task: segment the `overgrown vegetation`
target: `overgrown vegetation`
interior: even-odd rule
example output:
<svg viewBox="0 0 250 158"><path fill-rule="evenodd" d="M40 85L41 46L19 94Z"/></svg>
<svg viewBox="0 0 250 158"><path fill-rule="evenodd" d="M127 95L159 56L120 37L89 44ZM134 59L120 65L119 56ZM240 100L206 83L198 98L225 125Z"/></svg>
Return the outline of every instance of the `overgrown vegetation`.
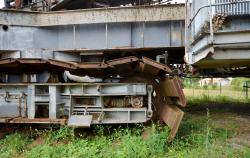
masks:
<svg viewBox="0 0 250 158"><path fill-rule="evenodd" d="M230 85L218 85L218 83L215 83L205 84L201 86L198 83L200 79L194 78L188 78L184 80L185 85L184 83L185 88L184 90L185 94L188 99L189 103L189 105L198 105L202 103L217 103L221 104L236 103L249 103L250 99L249 93L247 93L243 86L245 82L250 80L249 78L233 78L233 79Z"/></svg>
<svg viewBox="0 0 250 158"><path fill-rule="evenodd" d="M169 130L166 126L156 124L152 124L148 126L143 126L139 125L134 127L119 127L115 128L110 126L96 126L91 132L91 134L82 133L75 137L74 130L68 127L63 127L57 130L35 130L33 135L29 135L17 133L11 134L0 141L0 156L5 158L12 157L43 158L56 158L73 157L78 158L99 157L108 158L117 157L121 158L154 157L176 157L180 158L193 157L250 157L250 152L249 148L235 149L226 141L235 134L234 131L213 126L210 122L211 120L209 112L205 115L194 118L191 114L187 114L183 123L175 140L171 143L167 142L167 138Z"/></svg>
<svg viewBox="0 0 250 158"><path fill-rule="evenodd" d="M250 80L250 78L249 78L237 77L239 78L234 78L231 83L231 85L234 90L239 90L237 91L243 90L243 86L246 81L249 82Z"/></svg>
<svg viewBox="0 0 250 158"><path fill-rule="evenodd" d="M30 129L13 133L0 140L0 158L10 158L14 157L23 158L83 158L99 157L102 158L134 158L147 157L158 158L162 157L193 158L207 157L211 158L228 157L250 158L250 149L246 146L235 147L229 140L238 134L234 128L235 124L229 124L230 128L223 127L219 127L213 124L213 119L208 109L206 112L199 112L198 116L187 112L181 125L176 138L173 142L167 142L169 130L166 125L155 123L145 126L141 125L116 127L108 126L95 126L90 130L82 129L82 132L78 133L74 129L67 127L62 127L56 130L38 130ZM205 103L228 104L249 103L249 99L239 99L239 97L230 97L236 95L231 91L227 90L228 96L218 95L214 92L217 87L208 88L206 93L199 93L198 97L191 91L187 94L189 107L199 106Z"/></svg>
<svg viewBox="0 0 250 158"><path fill-rule="evenodd" d="M250 99L242 98L244 99L235 99L234 97L226 96L216 95L218 96L211 96L203 94L203 95L196 97L197 96L192 97L194 96L189 96L188 99L188 104L189 106L187 107L200 106L201 106L205 104L218 104L216 105L224 104L222 105L229 104L246 104L250 103Z"/></svg>
<svg viewBox="0 0 250 158"><path fill-rule="evenodd" d="M32 141L28 137L22 134L16 133L9 135L4 139L0 140L0 157L3 158L7 158L18 157L20 154L24 154L26 151L26 146Z"/></svg>
<svg viewBox="0 0 250 158"><path fill-rule="evenodd" d="M221 88L219 84L220 83L207 83L203 85L200 85L199 81L205 78L186 78L183 80L184 86L187 89L197 89L214 90L219 89ZM222 86L227 88L225 89L229 89L239 91L243 91L243 87L245 82L250 82L250 78L240 77L236 77L238 78L233 78L230 84L231 85L224 86ZM228 88L229 87L231 88Z"/></svg>

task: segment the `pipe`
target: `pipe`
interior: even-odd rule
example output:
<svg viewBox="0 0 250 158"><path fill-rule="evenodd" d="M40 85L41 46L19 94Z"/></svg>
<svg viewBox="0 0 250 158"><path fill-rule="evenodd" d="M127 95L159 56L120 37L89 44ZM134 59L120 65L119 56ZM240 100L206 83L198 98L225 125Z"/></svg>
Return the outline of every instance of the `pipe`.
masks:
<svg viewBox="0 0 250 158"><path fill-rule="evenodd" d="M147 114L150 119L153 115L152 104L152 98L153 86L152 85L148 85L147 87L148 97L148 105Z"/></svg>
<svg viewBox="0 0 250 158"><path fill-rule="evenodd" d="M18 107L19 117L23 116L22 115L22 113L21 106L22 96L20 95L18 98Z"/></svg>
<svg viewBox="0 0 250 158"><path fill-rule="evenodd" d="M213 7L217 6L230 5L235 4L246 3L250 3L250 0L246 0L248 1L239 1L229 2L223 3L213 4L205 5L199 8L195 14L190 20L189 24L186 26L189 28L196 17L201 10L208 7Z"/></svg>
<svg viewBox="0 0 250 158"><path fill-rule="evenodd" d="M213 1L209 0L210 8L209 13L209 17L210 31L210 43L212 44L214 39L214 35L213 24L213 13L212 2Z"/></svg>
<svg viewBox="0 0 250 158"><path fill-rule="evenodd" d="M27 110L28 112L27 98L26 94L23 92L22 93L21 99L23 99L24 105L24 117L28 117Z"/></svg>
<svg viewBox="0 0 250 158"><path fill-rule="evenodd" d="M65 71L64 74L64 78L67 83L68 79L76 82L86 82L91 83L98 82L102 82L102 79L100 78L95 78L87 76L88 75L83 76L79 76L70 74L70 73L69 71Z"/></svg>

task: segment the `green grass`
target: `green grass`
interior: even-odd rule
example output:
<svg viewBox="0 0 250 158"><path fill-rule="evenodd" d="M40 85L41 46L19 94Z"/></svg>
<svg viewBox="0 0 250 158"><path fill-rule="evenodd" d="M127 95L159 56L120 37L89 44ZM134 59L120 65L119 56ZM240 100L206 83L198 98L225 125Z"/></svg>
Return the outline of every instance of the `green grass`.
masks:
<svg viewBox="0 0 250 158"><path fill-rule="evenodd" d="M189 98L190 97L200 97L207 96L211 98L218 97L227 97L236 100L245 100L246 98L245 93L242 91L233 90L232 87L223 87L223 90L213 89L184 89L184 91L185 95Z"/></svg>
<svg viewBox="0 0 250 158"><path fill-rule="evenodd" d="M250 103L250 95L249 98L246 98L242 91L237 91L230 89L224 89L222 94L219 90L210 90L198 89L194 90L190 89L184 89L185 96L187 97L189 107L203 105L205 102L205 104L209 103L224 104L246 104Z"/></svg>
<svg viewBox="0 0 250 158"><path fill-rule="evenodd" d="M196 106L200 106L206 104L218 104L216 105L221 104L246 104L250 103L250 100L248 99L241 99L243 100L236 99L226 96L218 96L210 97L212 96L202 95L204 96L194 97L188 97L188 107L190 108Z"/></svg>
<svg viewBox="0 0 250 158"><path fill-rule="evenodd" d="M14 157L23 158L84 158L118 158L135 158L146 157L159 158L163 157L192 158L212 158L229 157L250 158L250 149L246 147L236 148L228 141L238 133L234 124L229 124L230 128L217 126L212 123L214 119L210 116L210 112L208 111L199 115L199 114L186 113L177 135L174 141L169 143L167 140L169 129L164 125L160 125L155 123L148 126L139 125L122 127L102 126L96 126L90 131L86 132L82 132L76 136L74 129L67 127L62 127L56 130L33 130L26 134L22 132L11 134L0 140L0 158L10 158ZM192 96L188 95L188 106L198 106L205 103L220 103L224 104L231 103L249 103L249 100L243 100L228 96L214 95L206 95ZM142 136L146 133L148 133L149 137ZM38 139L43 140L38 143L37 144Z"/></svg>
<svg viewBox="0 0 250 158"><path fill-rule="evenodd" d="M67 137L73 134L71 129L67 127L62 128L57 131L52 132L48 131L45 132L49 141L41 145L35 147L27 151L27 157L33 158L46 157L56 157L60 158L65 157L125 157L132 157L130 158L139 157L152 157L155 155L159 157L162 157L166 148L166 137L168 133L168 128L162 128L159 126L152 125L150 129L153 133L149 139L145 140L143 138L141 135L143 129L142 127L128 128L119 128L115 130L112 129L112 133L108 133L108 128L104 129L105 128L99 126L93 131L98 134L96 136L82 137Z"/></svg>
<svg viewBox="0 0 250 158"><path fill-rule="evenodd" d="M109 126L97 126L91 131L95 134L83 134L77 137L74 134L73 128L63 127L57 130L37 130L30 136L24 134L16 133L9 135L0 141L0 158L11 157L44 158L61 158L68 157L79 158L83 157L85 158L98 157L109 158L116 157L120 158L151 157L155 158L166 157L173 157L184 158L189 157L193 158L208 157L250 157L250 150L246 148L240 149L235 149L225 142L233 136L234 132L226 129L215 127L210 123L211 119L208 111L207 115L203 115L198 117L194 117L190 114L187 114L184 120L176 138L173 142L170 143L166 142L169 130L166 126L155 124L145 127L140 125L133 127L122 127L112 128ZM41 143L36 145L32 143L41 136L45 140ZM144 131L150 132L149 137L145 138L142 136Z"/></svg>
<svg viewBox="0 0 250 158"><path fill-rule="evenodd" d="M25 154L27 145L33 141L28 137L27 136L20 134L16 133L14 134L9 135L4 139L0 140L0 157L3 158L8 158L17 157L21 154Z"/></svg>

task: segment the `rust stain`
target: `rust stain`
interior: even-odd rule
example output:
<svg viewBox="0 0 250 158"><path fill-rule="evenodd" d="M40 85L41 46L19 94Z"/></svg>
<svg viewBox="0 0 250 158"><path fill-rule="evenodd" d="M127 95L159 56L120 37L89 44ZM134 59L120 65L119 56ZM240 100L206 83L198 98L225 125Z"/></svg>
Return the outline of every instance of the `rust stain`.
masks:
<svg viewBox="0 0 250 158"><path fill-rule="evenodd" d="M168 125L171 130L168 139L168 141L172 141L175 137L177 133L179 127L181 123L182 119L184 115L184 112L178 108L178 107L174 105L170 105L164 104L161 109L161 120Z"/></svg>
<svg viewBox="0 0 250 158"><path fill-rule="evenodd" d="M172 72L170 68L166 65L155 61L155 60L150 59L146 57L142 57L143 64L144 62L146 64L154 67L167 72L170 73Z"/></svg>
<svg viewBox="0 0 250 158"><path fill-rule="evenodd" d="M17 117L19 118L15 118L9 121L9 123L33 123L44 124L42 123L48 124L46 123L51 124L59 124L63 125L67 123L65 122L68 120L64 119L54 119L42 118L38 118L32 119Z"/></svg>
<svg viewBox="0 0 250 158"><path fill-rule="evenodd" d="M187 103L187 101L184 94L182 85L182 81L176 76L172 78L166 78L160 81L161 93L162 97L166 97L175 98L175 104L176 104L182 107L185 107ZM171 101L170 103L172 103Z"/></svg>
<svg viewBox="0 0 250 158"><path fill-rule="evenodd" d="M107 61L107 63L109 66L113 66L129 63L139 61L139 59L138 58L133 56L129 56L129 57L120 58L112 60Z"/></svg>
<svg viewBox="0 0 250 158"><path fill-rule="evenodd" d="M81 64L77 64L77 67L80 69L104 69L108 67L108 65L104 63L85 63L83 64L82 62Z"/></svg>

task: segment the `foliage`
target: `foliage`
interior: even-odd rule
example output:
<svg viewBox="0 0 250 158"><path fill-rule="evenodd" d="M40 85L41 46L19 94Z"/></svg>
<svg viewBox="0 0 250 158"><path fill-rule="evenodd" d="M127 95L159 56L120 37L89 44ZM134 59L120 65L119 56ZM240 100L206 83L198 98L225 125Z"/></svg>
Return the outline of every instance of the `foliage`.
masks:
<svg viewBox="0 0 250 158"><path fill-rule="evenodd" d="M207 90L209 87L207 84L204 84L203 87L203 89Z"/></svg>
<svg viewBox="0 0 250 158"><path fill-rule="evenodd" d="M211 96L204 94L200 95L202 96L195 97L189 96L188 99L188 108L191 108L195 106L197 107L201 107L203 105L213 104L222 105L231 104L229 105L236 104L243 104L247 106L249 105L247 105L250 101L250 100L245 98L243 99L236 99L229 96L220 96L222 95L215 96Z"/></svg>
<svg viewBox="0 0 250 158"><path fill-rule="evenodd" d="M217 88L217 84L212 84L212 89L215 90Z"/></svg>
<svg viewBox="0 0 250 158"><path fill-rule="evenodd" d="M232 86L234 90L243 90L243 88L244 82L249 81L250 81L250 79L249 78L237 77L239 78L234 78L231 83Z"/></svg>
<svg viewBox="0 0 250 158"><path fill-rule="evenodd" d="M201 79L199 78L185 78L183 81L184 87L187 88L198 88L199 86L199 82L197 82Z"/></svg>
<svg viewBox="0 0 250 158"><path fill-rule="evenodd" d="M69 141L74 139L74 129L67 126L64 126L60 128L56 131L52 132L50 132L48 138L52 140L53 141Z"/></svg>
<svg viewBox="0 0 250 158"><path fill-rule="evenodd" d="M144 140L141 135L142 129L139 127L131 128L120 128L113 130L114 133L104 136L104 131L105 131L104 127L98 126L96 130L101 130L101 135L97 135L93 137L89 137L85 138L81 137L76 138L67 143L53 142L52 140L58 140L57 138L61 136L61 129L55 131L53 135L55 138L50 140L51 141L36 147L27 152L27 157L33 158L46 157L93 157L132 157L152 157L156 155L163 156L166 149L166 137L168 134L168 129L157 125L152 124L150 129L152 134L149 139Z"/></svg>
<svg viewBox="0 0 250 158"><path fill-rule="evenodd" d="M175 140L172 142L167 142L169 130L167 126L157 123L153 123L146 126L141 124L120 126L95 126L91 130L85 131L84 128L80 135L75 135L76 131L72 128L65 126L55 130L33 130L33 134L26 135L19 133L10 134L5 138L0 140L0 157L16 157L39 158L79 158L83 157L90 158L107 158L105 157L116 158L153 157L151 158L170 157L184 158L189 157L195 158L204 157L250 157L250 151L248 148L236 149L229 144L227 140L238 134L232 129L228 129L214 126L211 122L212 118L209 110L207 109L206 113L202 114L198 117L194 117L191 113L186 113ZM222 96L212 97L208 95L202 95L199 97L189 97L188 100L189 107L198 106L204 103L209 103L213 102L220 103L238 103L240 100L235 100L229 97ZM43 138L45 140L40 143L34 145L39 138Z"/></svg>
<svg viewBox="0 0 250 158"><path fill-rule="evenodd" d="M25 152L26 148L26 147L31 141L31 139L26 136L22 134L15 133L10 135L9 135L5 138L1 140L0 141L0 157L3 158L9 158L16 157L20 154Z"/></svg>
<svg viewBox="0 0 250 158"><path fill-rule="evenodd" d="M48 139L44 142L35 146L30 147L32 140L27 136L19 134L12 134L1 140L0 141L1 149L0 157L16 157L18 154L28 158L58 158L71 157L76 158L84 157L88 158L95 157L120 157L118 158L151 157L157 158L164 157L178 157L182 158L189 157L240 157L248 156L250 152L249 150L234 150L229 144L225 144L224 142L231 137L233 132L223 128L213 127L211 123L210 112L207 110L207 115L203 115L198 118L193 118L192 114L187 114L178 133L177 138L171 143L166 142L169 130L166 126L161 125L157 123L153 123L149 126L141 126L143 125L121 127L103 126L95 126L95 128L90 132L96 135L81 136L77 137L72 134L73 129L67 127L63 127L57 130L38 130L34 136L33 140L46 136ZM148 137L144 137L145 132L149 134ZM218 144L221 142L224 143L223 145Z"/></svg>

